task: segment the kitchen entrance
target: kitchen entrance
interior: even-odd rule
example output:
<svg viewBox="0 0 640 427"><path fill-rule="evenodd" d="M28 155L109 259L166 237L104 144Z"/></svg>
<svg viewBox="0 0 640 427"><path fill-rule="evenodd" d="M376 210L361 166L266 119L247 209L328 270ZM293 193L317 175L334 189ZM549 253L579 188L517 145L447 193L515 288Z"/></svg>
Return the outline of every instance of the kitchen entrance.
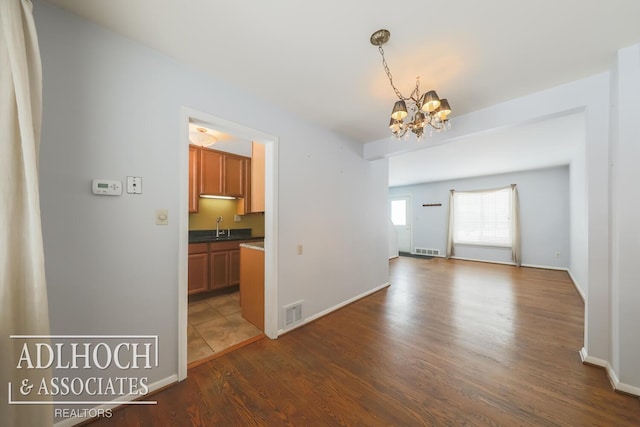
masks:
<svg viewBox="0 0 640 427"><path fill-rule="evenodd" d="M184 229L187 236L187 285L184 312L186 336L179 341L185 343L186 351L181 350L180 366L192 367L266 336L277 338L277 317L274 274L275 270L275 197L276 139L236 124L188 109L184 115L187 122L183 128L190 135L187 143L189 160L188 179L188 215Z"/></svg>

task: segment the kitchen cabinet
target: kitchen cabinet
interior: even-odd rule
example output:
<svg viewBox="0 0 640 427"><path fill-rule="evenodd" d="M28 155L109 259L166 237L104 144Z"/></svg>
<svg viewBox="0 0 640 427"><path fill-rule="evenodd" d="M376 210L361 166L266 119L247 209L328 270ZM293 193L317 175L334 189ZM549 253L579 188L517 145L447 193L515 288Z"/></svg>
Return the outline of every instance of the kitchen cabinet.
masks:
<svg viewBox="0 0 640 427"><path fill-rule="evenodd" d="M210 289L218 289L238 285L240 281L239 276L240 265L239 258L239 245L247 241L231 241L229 242L210 242Z"/></svg>
<svg viewBox="0 0 640 427"><path fill-rule="evenodd" d="M244 215L252 212L251 207L251 169L252 159L248 158L244 158L244 197L238 200L236 208L236 214L240 215Z"/></svg>
<svg viewBox="0 0 640 427"><path fill-rule="evenodd" d="M200 148L200 195L209 195L242 198L245 194L245 184L246 180L245 173L245 157L206 148Z"/></svg>
<svg viewBox="0 0 640 427"><path fill-rule="evenodd" d="M227 288L228 287L239 285L240 281L240 244L250 242L249 240L236 240L232 241L220 241L205 243L193 243L189 244L189 261L188 270L189 274L188 283L189 295L209 291Z"/></svg>
<svg viewBox="0 0 640 427"><path fill-rule="evenodd" d="M249 245L240 246L240 256L241 260L240 269L240 297L242 313L243 317L260 329L264 331L264 282L265 278L264 267L264 250L257 249L258 246Z"/></svg>
<svg viewBox="0 0 640 427"><path fill-rule="evenodd" d="M265 145L260 143L252 142L252 157L245 160L245 197L239 201L237 207L237 214L242 215L250 213L260 213L265 211Z"/></svg>
<svg viewBox="0 0 640 427"><path fill-rule="evenodd" d="M244 197L245 193L245 162L244 157L229 154L223 155L223 187L222 191L224 196L239 197Z"/></svg>
<svg viewBox="0 0 640 427"><path fill-rule="evenodd" d="M210 269L210 277L209 286L210 290L220 289L229 286L230 269L229 262L229 250L212 250L209 255Z"/></svg>
<svg viewBox="0 0 640 427"><path fill-rule="evenodd" d="M188 267L188 293L189 295L206 291L209 287L209 249L207 243L189 244Z"/></svg>
<svg viewBox="0 0 640 427"><path fill-rule="evenodd" d="M191 145L189 147L189 213L197 213L199 209L200 183L200 179L199 175L200 171L200 152L199 147Z"/></svg>
<svg viewBox="0 0 640 427"><path fill-rule="evenodd" d="M250 204L250 212L265 212L265 144L252 142L252 155L251 162L250 185L251 191L249 196L251 201Z"/></svg>
<svg viewBox="0 0 640 427"><path fill-rule="evenodd" d="M209 195L223 195L223 176L222 172L223 164L223 153L221 152L204 148L200 148L200 194Z"/></svg>

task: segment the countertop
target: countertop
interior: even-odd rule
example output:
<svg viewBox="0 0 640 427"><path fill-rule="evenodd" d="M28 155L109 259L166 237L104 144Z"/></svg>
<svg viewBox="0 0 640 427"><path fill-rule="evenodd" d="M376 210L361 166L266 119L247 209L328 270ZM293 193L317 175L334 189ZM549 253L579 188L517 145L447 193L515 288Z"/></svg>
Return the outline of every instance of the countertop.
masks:
<svg viewBox="0 0 640 427"><path fill-rule="evenodd" d="M216 238L216 229L212 230L193 230L189 231L189 243L197 243L218 242L244 240L263 240L265 236L259 236L253 235L251 229L232 229L230 230L226 229L220 230L220 235ZM226 234L230 232L230 235Z"/></svg>
<svg viewBox="0 0 640 427"><path fill-rule="evenodd" d="M241 243L240 246L245 248L250 249L262 251L264 251L264 242L255 242L250 243Z"/></svg>

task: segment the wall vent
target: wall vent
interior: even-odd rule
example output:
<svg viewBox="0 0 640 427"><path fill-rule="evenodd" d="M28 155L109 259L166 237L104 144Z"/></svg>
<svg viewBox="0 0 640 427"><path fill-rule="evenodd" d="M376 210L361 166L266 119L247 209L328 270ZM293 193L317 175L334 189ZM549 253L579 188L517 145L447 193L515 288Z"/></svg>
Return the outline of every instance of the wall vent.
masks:
<svg viewBox="0 0 640 427"><path fill-rule="evenodd" d="M284 307L285 315L285 327L298 323L302 320L302 301L299 301Z"/></svg>
<svg viewBox="0 0 640 427"><path fill-rule="evenodd" d="M417 255L430 256L440 256L440 250L438 249L419 248L415 248L415 254Z"/></svg>

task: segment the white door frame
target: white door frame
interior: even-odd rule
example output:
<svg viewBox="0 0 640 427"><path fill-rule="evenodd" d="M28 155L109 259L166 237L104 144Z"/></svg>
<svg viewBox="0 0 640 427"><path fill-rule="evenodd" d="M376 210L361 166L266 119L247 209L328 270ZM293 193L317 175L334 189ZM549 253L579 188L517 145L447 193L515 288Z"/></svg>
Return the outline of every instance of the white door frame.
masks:
<svg viewBox="0 0 640 427"><path fill-rule="evenodd" d="M278 137L202 112L181 106L180 118L179 157L179 209L178 268L178 381L184 380L187 375L187 335L188 313L188 174L189 167L188 150L189 118L209 123L216 129L249 140L265 144L265 237L264 241L265 251L265 335L271 339L276 339L278 335L278 231L277 227L278 221Z"/></svg>
<svg viewBox="0 0 640 427"><path fill-rule="evenodd" d="M388 203L389 215L391 211L391 201L398 199L407 199L407 224L410 228L409 241L409 253L414 253L413 233L414 235L413 222L413 200L411 194L395 194L393 195L389 195L388 199Z"/></svg>

